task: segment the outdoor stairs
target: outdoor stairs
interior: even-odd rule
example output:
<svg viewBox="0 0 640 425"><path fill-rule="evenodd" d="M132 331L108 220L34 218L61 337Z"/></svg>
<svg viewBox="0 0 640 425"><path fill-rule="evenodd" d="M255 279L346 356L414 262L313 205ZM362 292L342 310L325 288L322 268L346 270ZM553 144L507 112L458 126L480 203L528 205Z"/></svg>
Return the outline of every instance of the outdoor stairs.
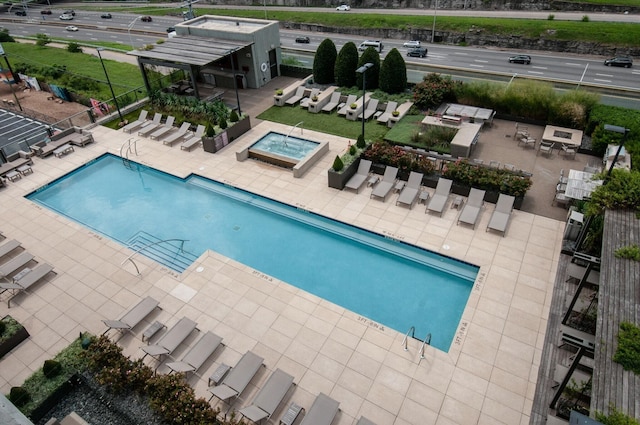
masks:
<svg viewBox="0 0 640 425"><path fill-rule="evenodd" d="M138 251L143 255L173 270L181 273L193 263L198 257L194 254L190 252L181 250L182 242L173 240L163 242L158 238L144 231L140 231L133 235L127 242L127 246L133 250Z"/></svg>

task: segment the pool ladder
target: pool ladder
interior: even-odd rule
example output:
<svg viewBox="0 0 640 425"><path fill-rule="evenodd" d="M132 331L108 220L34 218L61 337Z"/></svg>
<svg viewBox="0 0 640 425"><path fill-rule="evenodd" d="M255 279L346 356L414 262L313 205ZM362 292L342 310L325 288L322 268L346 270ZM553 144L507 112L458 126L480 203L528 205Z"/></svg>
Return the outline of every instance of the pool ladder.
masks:
<svg viewBox="0 0 640 425"><path fill-rule="evenodd" d="M283 144L287 147L288 147L287 142L288 137L290 136L293 130L305 122L303 121L302 121L293 126L293 127L289 132L285 138L283 140ZM300 127L301 131L301 136L303 133L303 127Z"/></svg>
<svg viewBox="0 0 640 425"><path fill-rule="evenodd" d="M138 139L130 138L120 147L120 155L122 159L124 167L131 169L131 166L129 156L133 152L136 156L138 155L137 150L137 143Z"/></svg>
<svg viewBox="0 0 640 425"><path fill-rule="evenodd" d="M401 344L404 348L404 351L408 351L408 341L409 337L416 339L415 338L415 326L411 326L405 335L403 339ZM420 348L419 353L419 361L425 358L425 349L426 345L430 345L431 339L431 333L428 333L426 337L423 341Z"/></svg>

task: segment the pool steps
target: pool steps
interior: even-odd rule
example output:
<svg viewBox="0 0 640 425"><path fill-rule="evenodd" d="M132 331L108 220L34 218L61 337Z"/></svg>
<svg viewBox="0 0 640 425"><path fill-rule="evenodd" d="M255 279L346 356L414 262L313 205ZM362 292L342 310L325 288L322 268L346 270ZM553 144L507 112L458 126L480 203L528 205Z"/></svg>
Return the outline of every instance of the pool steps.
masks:
<svg viewBox="0 0 640 425"><path fill-rule="evenodd" d="M144 231L140 231L135 234L126 242L128 247L137 252L144 251L144 255L165 266L173 270L181 273L189 267L198 257L191 253L182 249L182 244L175 241L175 239L169 240L162 240Z"/></svg>

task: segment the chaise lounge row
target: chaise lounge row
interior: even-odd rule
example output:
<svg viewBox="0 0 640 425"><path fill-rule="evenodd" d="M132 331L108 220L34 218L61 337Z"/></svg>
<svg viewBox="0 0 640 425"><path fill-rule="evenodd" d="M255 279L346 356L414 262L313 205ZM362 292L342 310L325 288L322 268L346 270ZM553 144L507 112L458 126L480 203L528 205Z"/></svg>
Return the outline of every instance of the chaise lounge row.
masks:
<svg viewBox="0 0 640 425"><path fill-rule="evenodd" d="M183 122L179 129L174 126L175 116L167 116L166 121L162 124L162 114L156 112L152 120L147 120L148 110L142 110L137 120L128 124L121 129L126 133L131 133L136 131L139 136L147 137L153 140L157 140L162 141L164 145L172 146L179 142L181 150L190 150L200 144L205 132L205 126L199 124L194 132L190 131L192 124L188 122Z"/></svg>

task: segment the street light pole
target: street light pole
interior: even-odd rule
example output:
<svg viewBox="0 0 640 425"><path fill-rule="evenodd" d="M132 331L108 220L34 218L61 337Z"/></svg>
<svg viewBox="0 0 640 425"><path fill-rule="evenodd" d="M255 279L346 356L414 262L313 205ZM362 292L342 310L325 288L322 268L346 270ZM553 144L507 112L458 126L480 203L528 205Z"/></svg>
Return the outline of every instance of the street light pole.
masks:
<svg viewBox="0 0 640 425"><path fill-rule="evenodd" d="M363 95L362 100L363 98L362 109L363 109L362 114L362 138L364 141L365 131L365 119L364 115L365 103L365 99L366 91L365 93L366 79L366 71L372 67L373 67L373 63L366 63L355 71L358 73L361 73L363 78Z"/></svg>
<svg viewBox="0 0 640 425"><path fill-rule="evenodd" d="M118 105L116 97L105 66L101 55L101 51L105 49L101 47L99 47L95 50L97 50L103 70L113 98L114 103L116 107L120 120L121 124L124 120L122 114Z"/></svg>
<svg viewBox="0 0 640 425"><path fill-rule="evenodd" d="M132 49L135 49L135 47L132 40L131 34L131 30L135 23L138 19L142 18L142 16L138 16L129 24L128 29L128 33Z"/></svg>
<svg viewBox="0 0 640 425"><path fill-rule="evenodd" d="M432 32L432 36L431 43L434 43L435 41L435 33L436 19L438 4L438 0L435 0L435 4L433 21Z"/></svg>

